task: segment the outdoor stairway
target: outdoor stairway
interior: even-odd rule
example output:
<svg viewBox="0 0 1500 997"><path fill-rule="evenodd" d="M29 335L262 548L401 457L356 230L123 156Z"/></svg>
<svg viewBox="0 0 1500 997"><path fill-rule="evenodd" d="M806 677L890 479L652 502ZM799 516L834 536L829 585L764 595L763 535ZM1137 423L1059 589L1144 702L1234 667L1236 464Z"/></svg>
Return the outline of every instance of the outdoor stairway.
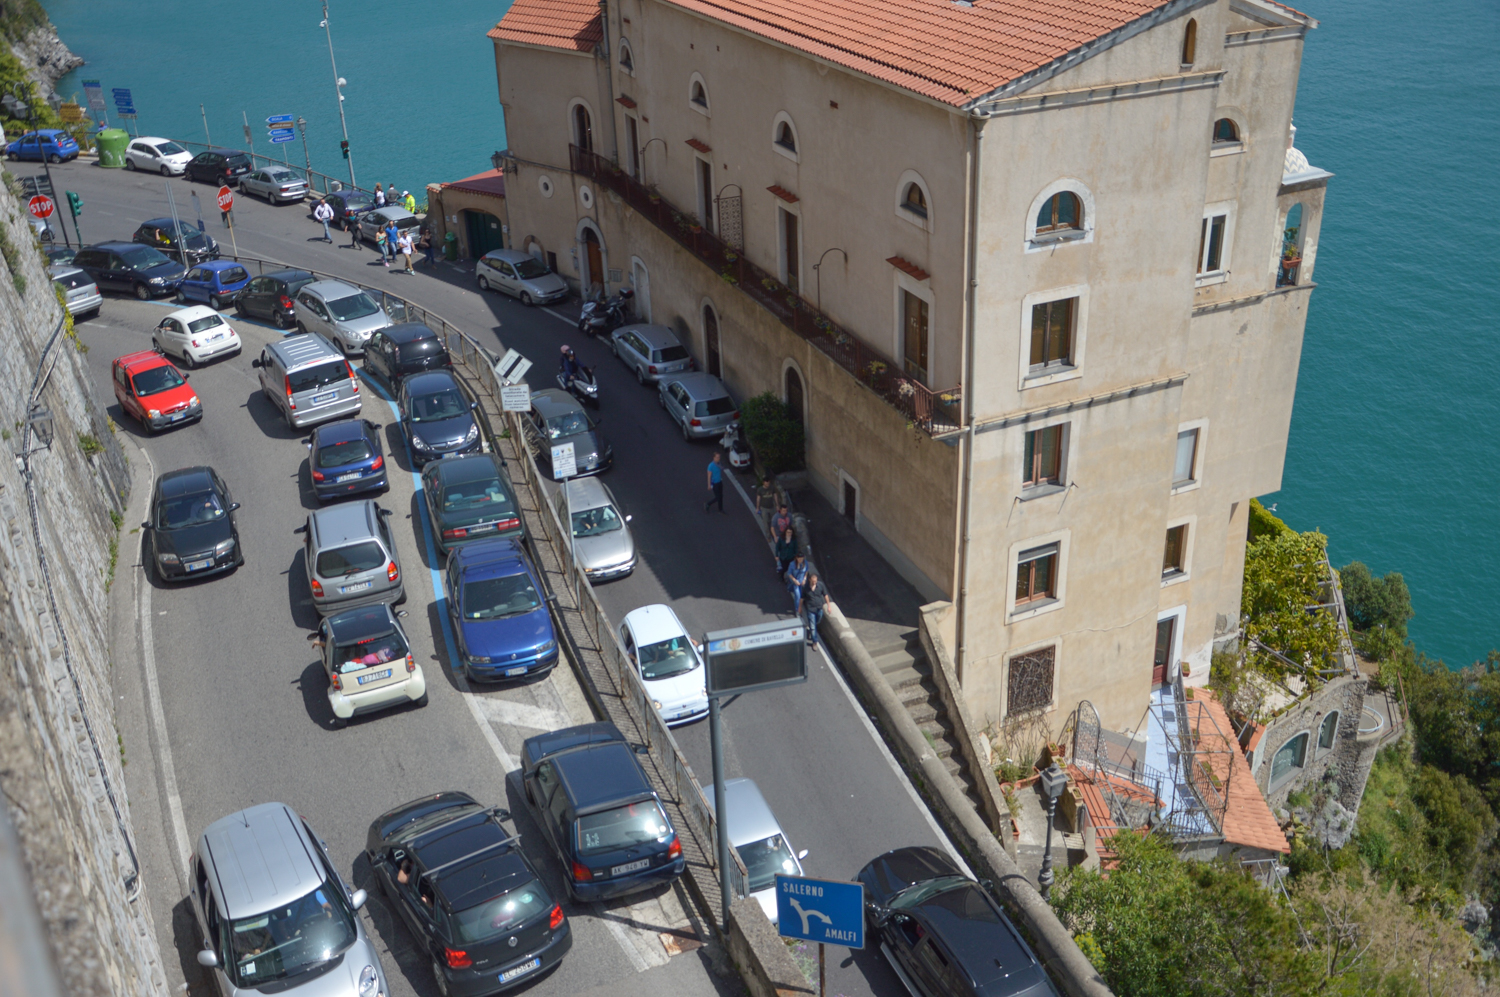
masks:
<svg viewBox="0 0 1500 997"><path fill-rule="evenodd" d="M983 812L974 782L965 764L953 726L948 720L917 630L894 631L879 643L866 648L896 695L934 749L936 754L978 811Z"/></svg>

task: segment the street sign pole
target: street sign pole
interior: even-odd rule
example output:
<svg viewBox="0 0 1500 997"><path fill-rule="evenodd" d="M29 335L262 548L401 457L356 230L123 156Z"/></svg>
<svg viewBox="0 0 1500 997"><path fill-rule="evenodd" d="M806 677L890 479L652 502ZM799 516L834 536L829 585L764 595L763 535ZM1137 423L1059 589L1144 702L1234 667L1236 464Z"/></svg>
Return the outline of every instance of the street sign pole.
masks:
<svg viewBox="0 0 1500 997"><path fill-rule="evenodd" d="M330 55L330 63L335 77L341 126L343 134L343 145L344 153L349 169L351 189L358 189L352 159L352 155L349 151L348 144L349 139L346 120L343 107L344 97L342 89L345 84L344 78L338 76L331 38L331 29L329 25L328 7L327 0L323 0L323 14L322 25L325 29Z"/></svg>
<svg viewBox="0 0 1500 997"><path fill-rule="evenodd" d="M212 143L206 119L206 111L204 107L204 104L200 103L200 113L205 131L205 136L207 144L212 148Z"/></svg>
<svg viewBox="0 0 1500 997"><path fill-rule="evenodd" d="M183 232L183 227L177 210L170 180L166 179L164 184L174 229L174 236L178 244L179 260L185 267L187 266L186 245L186 239Z"/></svg>
<svg viewBox="0 0 1500 997"><path fill-rule="evenodd" d="M720 697L712 694L709 698L712 770L715 800L715 829L717 861L719 869L719 884L721 892L722 922L724 932L728 933L731 896L729 865L730 861L727 831L727 796L724 772Z"/></svg>
<svg viewBox="0 0 1500 997"><path fill-rule="evenodd" d="M246 112L242 111L242 118L244 126L244 131L247 142L250 146L250 151L252 162L252 168L255 168L255 155L254 150L253 135L248 124L248 117Z"/></svg>
<svg viewBox="0 0 1500 997"><path fill-rule="evenodd" d="M304 146L304 153L308 185L312 188L312 173L306 137L306 119L299 116L297 121L297 125L301 134L302 143ZM325 194L328 194L325 183Z"/></svg>

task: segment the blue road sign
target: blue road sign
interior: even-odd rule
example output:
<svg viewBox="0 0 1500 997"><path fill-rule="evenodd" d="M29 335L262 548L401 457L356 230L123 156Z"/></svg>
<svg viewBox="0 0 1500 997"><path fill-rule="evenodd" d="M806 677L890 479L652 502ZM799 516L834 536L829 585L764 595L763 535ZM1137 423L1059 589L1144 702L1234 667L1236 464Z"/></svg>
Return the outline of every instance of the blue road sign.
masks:
<svg viewBox="0 0 1500 997"><path fill-rule="evenodd" d="M129 99L131 95L129 88L112 88L111 92L114 96Z"/></svg>
<svg viewBox="0 0 1500 997"><path fill-rule="evenodd" d="M116 110L117 114L123 116L134 116L137 112L133 105L127 105L117 105Z"/></svg>
<svg viewBox="0 0 1500 997"><path fill-rule="evenodd" d="M267 117L266 121L268 126L293 122L294 119L292 115L276 115Z"/></svg>
<svg viewBox="0 0 1500 997"><path fill-rule="evenodd" d="M279 143L284 143L294 141L294 136L291 134L279 135L273 133L269 140L272 144Z"/></svg>
<svg viewBox="0 0 1500 997"><path fill-rule="evenodd" d="M115 96L114 103L118 106L133 105L133 98L126 96Z"/></svg>
<svg viewBox="0 0 1500 997"><path fill-rule="evenodd" d="M273 128L269 130L269 134L273 141L279 138L288 139L294 136L294 130L290 128Z"/></svg>
<svg viewBox="0 0 1500 997"><path fill-rule="evenodd" d="M864 947L864 897L862 884L837 881L828 881L776 874L775 881L779 933L783 936L859 949Z"/></svg>

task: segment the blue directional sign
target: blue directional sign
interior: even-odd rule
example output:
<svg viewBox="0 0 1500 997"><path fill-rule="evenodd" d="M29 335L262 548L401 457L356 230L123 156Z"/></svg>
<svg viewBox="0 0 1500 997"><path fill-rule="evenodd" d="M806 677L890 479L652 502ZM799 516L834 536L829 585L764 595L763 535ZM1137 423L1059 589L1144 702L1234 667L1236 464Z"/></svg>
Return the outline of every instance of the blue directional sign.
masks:
<svg viewBox="0 0 1500 997"><path fill-rule="evenodd" d="M290 138L294 136L294 130L290 128L273 128L269 130L270 137L274 140L279 137L284 138Z"/></svg>
<svg viewBox="0 0 1500 997"><path fill-rule="evenodd" d="M111 92L116 98L123 97L129 100L131 93L128 88L112 88Z"/></svg>
<svg viewBox="0 0 1500 997"><path fill-rule="evenodd" d="M272 144L290 142L294 141L294 137L291 133L283 134L272 133L269 140Z"/></svg>
<svg viewBox="0 0 1500 997"><path fill-rule="evenodd" d="M828 881L777 874L775 884L779 931L782 936L858 949L864 948L864 896L862 883Z"/></svg>
<svg viewBox="0 0 1500 997"><path fill-rule="evenodd" d="M268 116L266 120L268 126L272 126L280 124L288 124L294 121L293 115L275 115L273 116Z"/></svg>

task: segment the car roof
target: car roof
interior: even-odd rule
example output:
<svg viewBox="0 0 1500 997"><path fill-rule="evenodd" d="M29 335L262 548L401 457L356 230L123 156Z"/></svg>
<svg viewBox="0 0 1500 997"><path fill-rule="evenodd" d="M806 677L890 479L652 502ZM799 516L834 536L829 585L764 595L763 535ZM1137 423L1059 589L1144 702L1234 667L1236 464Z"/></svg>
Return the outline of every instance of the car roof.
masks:
<svg viewBox="0 0 1500 997"><path fill-rule="evenodd" d="M241 150L216 147L205 150L207 152L215 153L226 156L243 156L247 154Z"/></svg>
<svg viewBox="0 0 1500 997"><path fill-rule="evenodd" d="M306 364L342 358L341 354L318 333L302 335L294 335L268 344L268 349L277 355L281 359L288 370L296 369Z"/></svg>
<svg viewBox="0 0 1500 997"><path fill-rule="evenodd" d="M304 286L301 291L314 293L326 300L340 298L360 292L360 289L338 280L328 279L321 279Z"/></svg>
<svg viewBox="0 0 1500 997"><path fill-rule="evenodd" d="M401 207L389 204L375 209L373 214L380 214L393 221L398 221L408 218L417 218L415 214Z"/></svg>
<svg viewBox="0 0 1500 997"><path fill-rule="evenodd" d="M514 843L513 838L488 810L471 811L423 832L408 845L424 871L440 870L430 876L438 895L451 910L461 910L534 879L535 875Z"/></svg>
<svg viewBox="0 0 1500 997"><path fill-rule="evenodd" d="M459 570L465 577L476 576L502 577L515 574L517 568L529 572L521 547L515 539L506 538L482 541L458 548L450 554L450 562L456 557Z"/></svg>
<svg viewBox="0 0 1500 997"><path fill-rule="evenodd" d="M316 533L316 542L321 550L376 537L374 501L367 499L355 502L323 507L313 511L308 517Z"/></svg>
<svg viewBox="0 0 1500 997"><path fill-rule="evenodd" d="M509 262L520 262L524 260L536 260L532 255L524 251L511 249L494 249L484 254L483 258L503 260Z"/></svg>
<svg viewBox="0 0 1500 997"><path fill-rule="evenodd" d="M203 318L208 316L221 317L216 310L204 305L194 305L181 308L170 314L169 317L174 317L183 320L191 320Z"/></svg>
<svg viewBox="0 0 1500 997"><path fill-rule="evenodd" d="M212 470L206 466L196 466L167 472L157 479L157 491L160 497L167 498L198 494L213 487Z"/></svg>
<svg viewBox="0 0 1500 997"><path fill-rule="evenodd" d="M531 397L532 405L544 419L572 412L582 412L583 408L570 393L557 388L549 388L533 393Z"/></svg>
<svg viewBox="0 0 1500 997"><path fill-rule="evenodd" d="M577 512L598 508L608 505L612 506L617 504L605 485L596 477L572 478L566 485L572 511Z"/></svg>
<svg viewBox="0 0 1500 997"><path fill-rule="evenodd" d="M434 472L440 484L445 485L485 480L498 476L504 478L495 459L491 454L478 453L443 458L433 463Z"/></svg>
<svg viewBox="0 0 1500 997"><path fill-rule="evenodd" d="M109 241L92 244L83 249L92 249L112 251L117 251L136 250L144 247L139 244L127 241Z"/></svg>
<svg viewBox="0 0 1500 997"><path fill-rule="evenodd" d="M141 224L143 227L149 225L164 228L170 228L174 223L174 219L168 216L163 216L145 220ZM175 223L181 228L196 231L193 226L184 220L178 218Z"/></svg>
<svg viewBox="0 0 1500 997"><path fill-rule="evenodd" d="M672 377L670 381L680 384L694 400L705 400L730 395L719 378L705 372L692 372Z"/></svg>
<svg viewBox="0 0 1500 997"><path fill-rule="evenodd" d="M783 832L778 822L755 782L747 777L727 780L725 784L727 819L730 843L736 847L761 840ZM714 805L714 788L711 783L702 789L710 806Z"/></svg>
<svg viewBox="0 0 1500 997"><path fill-rule="evenodd" d="M363 419L354 418L322 424L314 429L313 434L318 445L333 445L368 438L369 428Z"/></svg>
<svg viewBox="0 0 1500 997"><path fill-rule="evenodd" d="M623 622L629 625L638 642L644 644L652 644L686 634L685 629L670 606L655 604L638 608L626 614Z"/></svg>
<svg viewBox="0 0 1500 997"><path fill-rule="evenodd" d="M196 264L197 268L215 271L221 271L233 268L244 268L244 264L234 260L221 260L211 260Z"/></svg>
<svg viewBox="0 0 1500 997"><path fill-rule="evenodd" d="M143 350L117 357L114 362L122 366L131 374L140 371L162 366L172 366L171 362L163 355L153 350Z"/></svg>
<svg viewBox="0 0 1500 997"><path fill-rule="evenodd" d="M74 274L82 274L87 277L86 272L69 264L52 264L47 267L50 276L55 279L71 276Z"/></svg>
<svg viewBox="0 0 1500 997"><path fill-rule="evenodd" d="M402 381L402 391L409 395L438 390L445 386L458 384L458 378L450 370L432 370L409 376Z"/></svg>
<svg viewBox="0 0 1500 997"><path fill-rule="evenodd" d="M397 323L380 330L382 335L394 342L402 344L430 338L437 338L437 334L429 327L421 323L411 322Z"/></svg>
<svg viewBox="0 0 1500 997"><path fill-rule="evenodd" d="M300 279L304 277L311 279L315 277L311 272L294 268L274 271L263 275L264 276L278 279L284 281L295 279Z"/></svg>
<svg viewBox="0 0 1500 997"><path fill-rule="evenodd" d="M155 136L138 136L130 141L137 142L164 143L172 140L166 138Z"/></svg>
<svg viewBox="0 0 1500 997"><path fill-rule="evenodd" d="M336 643L348 643L385 635L395 630L394 619L387 604L377 603L372 605L342 612L328 618L327 623Z"/></svg>
<svg viewBox="0 0 1500 997"><path fill-rule="evenodd" d="M967 881L927 898L915 908L925 919L982 993L991 984L1004 993L1015 993L1040 981L1044 975L1035 957L1024 944L1012 924L978 883Z"/></svg>
<svg viewBox="0 0 1500 997"><path fill-rule="evenodd" d="M211 862L210 874L227 918L237 919L285 906L315 889L325 881L325 873L301 820L283 803L264 803L227 816L208 826L200 840L200 854Z"/></svg>
<svg viewBox="0 0 1500 997"><path fill-rule="evenodd" d="M634 324L621 327L617 332L632 332L637 335L652 348L659 348L681 344L680 340L668 327L657 324Z"/></svg>
<svg viewBox="0 0 1500 997"><path fill-rule="evenodd" d="M630 746L621 740L579 746L551 757L562 783L577 813L623 805L651 794L651 787L645 778Z"/></svg>

